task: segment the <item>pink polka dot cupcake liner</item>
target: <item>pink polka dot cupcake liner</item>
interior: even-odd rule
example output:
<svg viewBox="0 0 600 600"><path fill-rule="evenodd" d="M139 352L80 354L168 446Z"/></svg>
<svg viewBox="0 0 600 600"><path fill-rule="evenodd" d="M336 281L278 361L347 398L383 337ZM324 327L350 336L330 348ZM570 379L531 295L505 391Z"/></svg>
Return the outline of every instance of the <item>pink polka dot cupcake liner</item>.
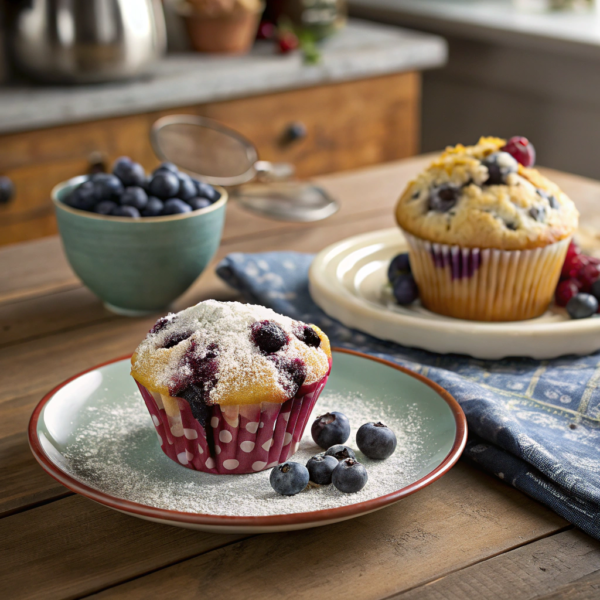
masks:
<svg viewBox="0 0 600 600"><path fill-rule="evenodd" d="M284 462L296 452L313 408L328 379L328 375L317 382L302 386L295 397L283 403L264 402L259 404L225 406L213 405L204 427L193 416L190 405L185 399L162 395L149 390L136 381L160 439L162 450L168 457L187 468L214 474L245 474L265 470Z"/></svg>

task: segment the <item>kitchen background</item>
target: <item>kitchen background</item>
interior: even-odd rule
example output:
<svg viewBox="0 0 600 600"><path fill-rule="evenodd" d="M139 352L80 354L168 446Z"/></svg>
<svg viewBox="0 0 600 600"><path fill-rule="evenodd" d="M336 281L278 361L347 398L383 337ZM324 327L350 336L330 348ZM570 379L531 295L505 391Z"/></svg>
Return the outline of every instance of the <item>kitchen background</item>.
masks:
<svg viewBox="0 0 600 600"><path fill-rule="evenodd" d="M463 141L471 144L482 134L506 136L524 135L535 141L541 164L597 178L596 148L600 133L597 64L600 57L600 18L593 3L583 0L350 0L191 0L3 0L2 5L2 43L0 111L0 245L56 234L57 228L49 192L55 184L82 173L109 170L115 158L127 154L150 170L159 163L148 136L155 120L168 114L195 114L209 117L234 129L256 145L260 159L294 165L297 178L303 178L395 160Z"/></svg>

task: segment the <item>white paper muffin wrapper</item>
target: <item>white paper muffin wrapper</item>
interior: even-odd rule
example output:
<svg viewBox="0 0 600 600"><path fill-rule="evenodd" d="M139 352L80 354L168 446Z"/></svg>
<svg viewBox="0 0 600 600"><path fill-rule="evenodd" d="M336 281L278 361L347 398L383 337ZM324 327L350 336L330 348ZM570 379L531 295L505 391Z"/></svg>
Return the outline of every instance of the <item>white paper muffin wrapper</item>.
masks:
<svg viewBox="0 0 600 600"><path fill-rule="evenodd" d="M485 321L516 321L537 317L545 311L552 300L570 240L568 238L541 248L521 251L471 248L432 243L404 232L410 248L411 269L417 283L422 304L431 311L456 318Z"/></svg>

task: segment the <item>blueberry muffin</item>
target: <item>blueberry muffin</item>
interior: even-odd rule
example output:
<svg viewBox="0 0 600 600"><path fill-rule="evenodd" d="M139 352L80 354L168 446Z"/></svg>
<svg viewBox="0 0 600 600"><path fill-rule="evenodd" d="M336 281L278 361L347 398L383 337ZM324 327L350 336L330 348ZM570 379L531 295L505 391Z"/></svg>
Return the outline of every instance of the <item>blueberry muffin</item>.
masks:
<svg viewBox="0 0 600 600"><path fill-rule="evenodd" d="M450 147L424 171L408 184L396 207L396 219L409 241L411 264L423 304L432 311L458 318L488 321L524 320L538 316L544 312L551 300L570 239L578 224L578 213L572 201L554 184L534 169L521 164L513 155L525 162L520 154L512 151L515 142L489 137L480 139L476 145Z"/></svg>
<svg viewBox="0 0 600 600"><path fill-rule="evenodd" d="M292 320L264 307L209 300L175 314L159 319L132 356L132 374L148 407L160 438L163 450L170 458L189 468L214 473L248 473L262 470L283 462L296 451L308 418L327 380L331 366L331 353L328 338L318 327Z"/></svg>

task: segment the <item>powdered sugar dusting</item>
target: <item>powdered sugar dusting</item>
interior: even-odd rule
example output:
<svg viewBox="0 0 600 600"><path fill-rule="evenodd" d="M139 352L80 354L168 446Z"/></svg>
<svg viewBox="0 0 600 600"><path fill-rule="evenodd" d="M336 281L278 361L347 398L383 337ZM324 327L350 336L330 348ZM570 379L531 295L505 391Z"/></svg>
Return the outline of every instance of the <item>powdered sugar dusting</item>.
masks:
<svg viewBox="0 0 600 600"><path fill-rule="evenodd" d="M149 506L192 513L238 516L260 516L295 513L333 508L365 501L393 492L413 482L421 476L429 456L426 450L431 432L416 404L402 407L397 413L379 402L358 395L350 397L324 392L309 422L319 414L333 410L340 410L348 416L353 430L348 444L356 450L355 432L364 422L382 420L394 430L398 439L398 446L393 456L384 461L372 461L357 451L357 457L367 468L369 480L364 489L355 494L343 494L330 485L306 490L293 497L282 497L274 492L269 483L270 470L248 475L212 475L180 467L163 454L151 420L141 399L137 394L127 397L119 409L98 403L99 408L90 407L92 422L78 431L74 442L69 445L64 453L72 475L84 483L118 497ZM297 452L291 460L305 464L310 457L322 451L310 438L310 424Z"/></svg>
<svg viewBox="0 0 600 600"><path fill-rule="evenodd" d="M215 376L216 383L210 390L206 399L207 403L230 403L232 395L239 393L240 382L250 382L255 389L264 389L266 394L275 392L280 394L282 402L289 396L285 370L279 369L274 358L283 356L287 359L302 359L307 367L305 383L310 384L322 378L329 370L328 356L322 348L310 347L298 339L293 333L298 323L265 307L234 302L221 302L209 300L161 319L136 350L132 374L148 387L164 392L177 381L184 381L192 375L189 365L184 359L186 353L193 352L202 360L207 349L214 348L217 355L218 370ZM251 338L251 326L258 321L272 321L281 327L290 339L282 349L268 357L263 355Z"/></svg>

